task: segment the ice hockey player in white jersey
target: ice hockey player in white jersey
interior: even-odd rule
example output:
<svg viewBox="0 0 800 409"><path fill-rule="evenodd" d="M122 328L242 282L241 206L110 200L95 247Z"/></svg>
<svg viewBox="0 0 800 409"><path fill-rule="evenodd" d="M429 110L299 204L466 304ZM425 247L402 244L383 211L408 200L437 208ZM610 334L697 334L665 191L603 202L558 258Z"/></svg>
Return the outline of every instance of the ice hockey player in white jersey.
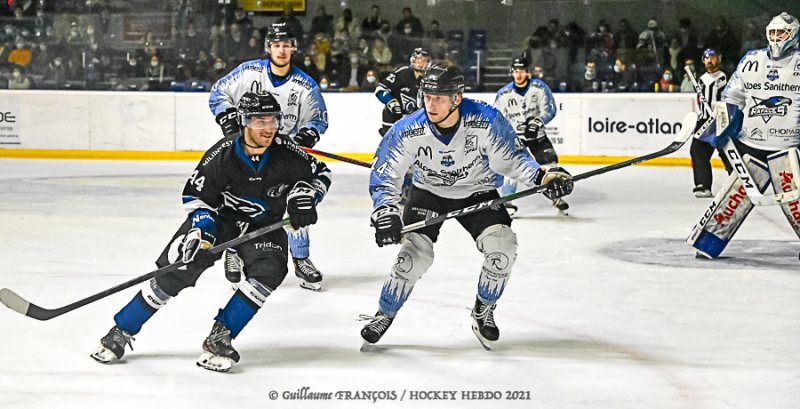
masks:
<svg viewBox="0 0 800 409"><path fill-rule="evenodd" d="M361 317L371 321L360 331L365 344L374 344L382 337L409 296L417 281L432 265L434 256L433 245L437 240L441 224L432 225L400 236L404 224L415 223L499 197L497 189L505 176L532 185L546 185L545 195L554 200L572 192L572 176L560 167L544 169L530 155L519 140L509 122L494 108L484 103L463 97L464 77L457 68L432 66L421 80L420 89L424 108L396 123L383 138L376 152L369 188L374 208L371 218L378 246L403 243L390 273L383 285L377 315ZM472 310L473 331L487 350L499 337L499 331L494 321L493 312L509 278L517 253L517 239L511 228L511 219L505 207L492 208L455 218L470 234L484 257L474 306ZM402 216L399 207L399 200L404 176L410 167L414 169L413 184Z"/></svg>
<svg viewBox="0 0 800 409"><path fill-rule="evenodd" d="M736 170L717 194L712 204L687 240L696 250L698 254L710 258L717 258L754 206L746 191L758 189L762 194L771 183L775 193L793 192L799 188L795 177L800 171L797 147L800 143L800 51L798 47L798 33L800 24L796 18L785 12L771 20L766 29L768 48L748 52L742 59L723 92L722 103L715 106L714 112L718 136L711 141L716 147L723 146L724 152ZM800 201L796 200L780 205L796 234L800 237ZM743 173L745 166L750 176L736 176Z"/></svg>
<svg viewBox="0 0 800 409"><path fill-rule="evenodd" d="M274 24L269 28L265 41L265 48L270 58L263 60L255 60L243 63L227 75L215 83L210 92L209 105L226 138L234 138L240 135L241 130L236 121L236 103L247 91L259 94L269 92L277 99L283 110L283 123L279 133L289 135L299 146L310 148L314 146L328 127L327 109L319 87L312 78L291 65L292 54L296 49L297 42L292 33L287 31L284 24ZM305 288L317 291L321 289L322 274L311 261L309 249L310 243L308 227L297 230L289 229L289 242L295 268L295 275L301 280L300 285ZM240 257L233 251L227 251L224 264L226 275L231 282L238 283L241 278L243 264Z"/></svg>
<svg viewBox="0 0 800 409"><path fill-rule="evenodd" d="M498 91L494 105L505 117L511 124L518 136L529 150L537 162L547 167L557 165L558 157L550 140L546 135L545 127L556 115L556 105L552 94L549 88L543 81L530 78L527 61L521 58L517 58L512 61L510 71L513 81L502 88ZM503 196L515 193L517 188L516 182L508 177L500 191ZM553 199L553 205L564 215L568 215L569 205L561 198ZM512 202L507 202L506 206L512 214L518 209Z"/></svg>
<svg viewBox="0 0 800 409"><path fill-rule="evenodd" d="M713 177L710 161L715 149L711 144L694 137L691 143L690 153L692 161L694 184L693 192L695 197L702 198L713 197L711 192ZM721 69L723 56L716 49L705 49L702 60L707 72L699 78L698 83L705 99L712 106L720 100L723 91L727 83L727 76ZM699 129L710 117L711 112L701 108L698 112L698 119L695 130ZM719 155L725 165L726 169L731 169L724 152L719 149Z"/></svg>

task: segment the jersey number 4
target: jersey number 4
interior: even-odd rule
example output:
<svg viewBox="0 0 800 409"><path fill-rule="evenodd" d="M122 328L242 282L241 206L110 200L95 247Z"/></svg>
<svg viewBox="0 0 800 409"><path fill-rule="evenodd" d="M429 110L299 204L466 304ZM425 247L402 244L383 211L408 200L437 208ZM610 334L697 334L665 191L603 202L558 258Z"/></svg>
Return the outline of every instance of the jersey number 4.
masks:
<svg viewBox="0 0 800 409"><path fill-rule="evenodd" d="M189 179L190 184L194 184L197 190L198 191L202 191L205 179L205 175L198 178L197 177L199 170L195 170L192 174Z"/></svg>

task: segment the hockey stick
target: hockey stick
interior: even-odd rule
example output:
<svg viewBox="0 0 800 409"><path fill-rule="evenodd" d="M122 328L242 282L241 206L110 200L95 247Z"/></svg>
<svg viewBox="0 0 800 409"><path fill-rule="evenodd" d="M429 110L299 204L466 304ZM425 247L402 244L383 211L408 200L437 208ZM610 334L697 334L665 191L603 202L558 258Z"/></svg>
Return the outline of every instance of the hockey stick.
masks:
<svg viewBox="0 0 800 409"><path fill-rule="evenodd" d="M689 112L684 118L681 129L672 143L667 147L656 152L576 175L571 180L578 181L619 169L627 167L670 154L681 148L692 135L691 131L695 125L697 120L697 115L693 112ZM527 196L539 193L545 190L546 186L539 186L492 200L486 201L427 220L414 223L406 226L402 229L402 233L406 233L436 224L444 222L446 220L462 216L482 210L494 207L513 200ZM711 123L707 121L706 127Z"/></svg>
<svg viewBox="0 0 800 409"><path fill-rule="evenodd" d="M366 162L360 161L355 159L334 154L316 150L309 148L301 147L304 151L311 154L325 157L333 159L344 162L350 163L371 169L372 165Z"/></svg>
<svg viewBox="0 0 800 409"><path fill-rule="evenodd" d="M176 270L187 264L181 261L161 268L96 294L63 307L52 309L46 309L31 303L7 288L0 289L0 302L12 310L29 317L42 321L48 320L74 310L141 283ZM217 254L222 252L226 249L240 244L289 224L289 218L279 221L213 247L209 250L211 254Z"/></svg>
<svg viewBox="0 0 800 409"><path fill-rule="evenodd" d="M736 172L750 200L754 205L767 206L790 202L800 199L800 190L780 193L774 195L761 193L752 181L753 179L742 158L732 141L728 140L723 148L724 152L730 163ZM713 119L714 114L697 81L692 74L688 65L685 69L700 100L704 110ZM722 125L718 124L717 133ZM726 128L728 121L724 121Z"/></svg>

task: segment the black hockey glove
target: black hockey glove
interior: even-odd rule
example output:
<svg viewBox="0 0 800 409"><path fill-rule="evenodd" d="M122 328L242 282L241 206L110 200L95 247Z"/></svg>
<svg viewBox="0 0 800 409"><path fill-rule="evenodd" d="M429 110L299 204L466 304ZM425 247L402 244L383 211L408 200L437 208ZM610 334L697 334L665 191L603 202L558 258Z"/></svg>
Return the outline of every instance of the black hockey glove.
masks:
<svg viewBox="0 0 800 409"><path fill-rule="evenodd" d="M540 130L544 129L544 125L543 121L539 118L535 118L528 121L523 135L525 140L529 140L532 141L538 139Z"/></svg>
<svg viewBox="0 0 800 409"><path fill-rule="evenodd" d="M311 148L318 142L320 138L319 133L315 129L311 128L302 128L293 138L294 142L298 145L302 147Z"/></svg>
<svg viewBox="0 0 800 409"><path fill-rule="evenodd" d="M185 235L183 243L183 254L182 261L188 265L201 271L210 268L215 262L217 258L208 251L213 245L210 241L204 240L202 231L198 228L193 228Z"/></svg>
<svg viewBox="0 0 800 409"><path fill-rule="evenodd" d="M240 136L241 133L240 126L237 119L237 112L236 108L232 107L217 115L215 119L220 126L225 139L232 139Z"/></svg>
<svg viewBox="0 0 800 409"><path fill-rule="evenodd" d="M568 195L572 192L573 186L572 175L564 169L560 167L553 167L546 170L540 170L537 174L534 181L535 181L536 185L544 186L547 188L543 193L546 197L552 200Z"/></svg>
<svg viewBox="0 0 800 409"><path fill-rule="evenodd" d="M381 205L372 212L371 220L375 229L375 234L376 242L379 247L383 247L384 245L397 244L401 241L401 233L403 226L400 210L397 206L391 205Z"/></svg>
<svg viewBox="0 0 800 409"><path fill-rule="evenodd" d="M402 113L403 115L401 104L395 99L391 99L386 105L386 106L391 113L397 116L402 116Z"/></svg>
<svg viewBox="0 0 800 409"><path fill-rule="evenodd" d="M316 191L312 185L303 181L299 181L289 193L287 199L287 213L289 214L291 225L294 229L298 229L316 223L318 218L316 208Z"/></svg>

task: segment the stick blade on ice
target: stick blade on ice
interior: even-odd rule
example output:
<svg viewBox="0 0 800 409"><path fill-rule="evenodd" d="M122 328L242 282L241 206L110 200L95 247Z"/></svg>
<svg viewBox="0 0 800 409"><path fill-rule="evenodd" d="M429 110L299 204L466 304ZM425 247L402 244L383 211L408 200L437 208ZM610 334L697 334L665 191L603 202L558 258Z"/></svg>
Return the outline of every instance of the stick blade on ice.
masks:
<svg viewBox="0 0 800 409"><path fill-rule="evenodd" d="M23 315L27 315L30 305L30 303L9 289L4 288L0 290L0 302L10 309Z"/></svg>

